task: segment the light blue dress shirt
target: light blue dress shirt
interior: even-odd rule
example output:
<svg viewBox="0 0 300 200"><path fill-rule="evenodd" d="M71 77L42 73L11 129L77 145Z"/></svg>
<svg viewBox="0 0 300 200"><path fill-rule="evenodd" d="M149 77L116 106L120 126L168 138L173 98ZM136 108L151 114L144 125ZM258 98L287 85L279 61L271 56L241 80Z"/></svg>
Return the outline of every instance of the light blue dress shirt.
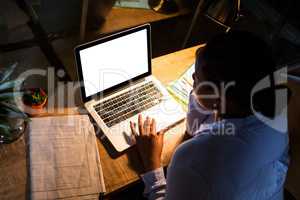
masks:
<svg viewBox="0 0 300 200"><path fill-rule="evenodd" d="M162 168L160 168L142 175L142 178L145 184L145 195L151 200L160 200L164 199L173 200L240 200L283 200L283 192L284 184L288 167L288 134L277 131L262 122L254 116L250 116L246 118L228 119L217 122L212 122L211 116L204 116L200 113L196 114L198 110L193 108L194 104L192 98L190 100L187 126L191 133L194 137L180 145L177 149L168 168L166 180ZM192 121L197 120L202 124L197 128L192 130L190 127Z"/></svg>

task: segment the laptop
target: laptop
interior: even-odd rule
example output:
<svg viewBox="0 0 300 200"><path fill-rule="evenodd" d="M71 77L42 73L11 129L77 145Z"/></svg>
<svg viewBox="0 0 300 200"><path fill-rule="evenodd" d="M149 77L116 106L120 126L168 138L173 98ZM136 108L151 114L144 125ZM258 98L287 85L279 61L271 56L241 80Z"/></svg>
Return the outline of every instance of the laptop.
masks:
<svg viewBox="0 0 300 200"><path fill-rule="evenodd" d="M151 73L151 52L150 25L146 24L113 34L109 36L81 45L75 48L75 54L79 79L82 83L81 92L85 107L107 138L118 152L122 152L134 144L130 127L130 120L137 123L139 114L156 119L157 125L157 131L171 126L184 119L186 115L182 108L171 96L163 86Z"/></svg>

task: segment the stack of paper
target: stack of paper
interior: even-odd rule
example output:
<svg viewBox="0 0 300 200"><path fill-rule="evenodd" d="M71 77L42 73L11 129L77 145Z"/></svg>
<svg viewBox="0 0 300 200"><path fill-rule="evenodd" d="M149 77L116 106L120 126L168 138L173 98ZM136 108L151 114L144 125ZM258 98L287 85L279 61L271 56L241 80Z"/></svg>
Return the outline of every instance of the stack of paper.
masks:
<svg viewBox="0 0 300 200"><path fill-rule="evenodd" d="M35 200L40 199L93 199L98 197L99 193L104 192L105 189L96 140L93 126L91 124L87 115L73 115L73 116L33 118L30 124L30 133L29 137L30 155L31 199Z"/></svg>
<svg viewBox="0 0 300 200"><path fill-rule="evenodd" d="M178 79L170 83L167 87L167 89L170 93L183 107L186 112L188 108L188 105L189 95L193 88L193 81L192 74L194 73L195 69L194 64L186 70Z"/></svg>

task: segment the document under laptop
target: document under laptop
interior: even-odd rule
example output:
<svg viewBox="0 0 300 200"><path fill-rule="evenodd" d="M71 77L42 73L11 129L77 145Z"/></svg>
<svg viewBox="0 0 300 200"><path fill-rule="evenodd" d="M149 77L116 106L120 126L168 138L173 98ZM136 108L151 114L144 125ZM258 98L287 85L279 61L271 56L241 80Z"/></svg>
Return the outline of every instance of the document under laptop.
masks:
<svg viewBox="0 0 300 200"><path fill-rule="evenodd" d="M82 97L85 103L86 108L98 125L117 151L123 151L134 144L129 124L130 121L137 122L137 117L139 113L156 119L158 131L164 128L168 127L181 120L185 117L185 113L162 85L151 73L151 54L150 25L146 24L141 26L126 30L92 42L76 47L75 53L79 79L82 83L83 87L81 89Z"/></svg>

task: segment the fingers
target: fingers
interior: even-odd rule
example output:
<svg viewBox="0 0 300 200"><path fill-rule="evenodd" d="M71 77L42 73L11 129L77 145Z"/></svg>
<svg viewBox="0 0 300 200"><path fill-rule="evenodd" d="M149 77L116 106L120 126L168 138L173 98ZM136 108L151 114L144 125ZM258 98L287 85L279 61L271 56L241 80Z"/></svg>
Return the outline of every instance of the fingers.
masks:
<svg viewBox="0 0 300 200"><path fill-rule="evenodd" d="M148 117L146 117L146 120L145 120L143 128L144 128L144 134L147 135L151 134L150 131L151 123L151 119Z"/></svg>
<svg viewBox="0 0 300 200"><path fill-rule="evenodd" d="M156 120L147 116L145 121L143 121L142 116L143 115L139 115L138 118L138 127L140 135L140 136L153 134L153 135L166 133L167 129L165 129L161 130L158 134L156 131ZM135 123L131 122L130 126L132 127L131 130L133 127L135 132L135 126L134 128ZM135 134L137 134L136 131Z"/></svg>
<svg viewBox="0 0 300 200"><path fill-rule="evenodd" d="M138 135L136 131L136 124L135 123L130 121L130 127L133 135L136 136Z"/></svg>
<svg viewBox="0 0 300 200"><path fill-rule="evenodd" d="M138 126L140 135L144 135L143 128L143 124L142 115L139 115L138 118Z"/></svg>
<svg viewBox="0 0 300 200"><path fill-rule="evenodd" d="M151 120L150 130L150 134L156 135L156 122L154 118Z"/></svg>

